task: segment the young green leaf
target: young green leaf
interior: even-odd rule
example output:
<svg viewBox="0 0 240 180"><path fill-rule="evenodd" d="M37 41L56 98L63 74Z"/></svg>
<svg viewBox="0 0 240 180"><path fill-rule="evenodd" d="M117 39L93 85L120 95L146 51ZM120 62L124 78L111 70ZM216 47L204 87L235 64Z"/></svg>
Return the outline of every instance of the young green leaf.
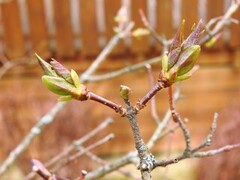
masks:
<svg viewBox="0 0 240 180"><path fill-rule="evenodd" d="M60 77L56 77L44 75L43 77L42 75L42 81L45 86L51 91L56 94L64 96L69 95L70 95L71 90L75 87L73 86L67 82L62 78Z"/></svg>
<svg viewBox="0 0 240 180"><path fill-rule="evenodd" d="M165 56L164 54L161 60L162 64L162 70L166 73L168 70L168 57L165 53Z"/></svg>
<svg viewBox="0 0 240 180"><path fill-rule="evenodd" d="M71 95L66 95L68 96L60 96L58 99L58 101L63 102L69 101L73 99Z"/></svg>
<svg viewBox="0 0 240 180"><path fill-rule="evenodd" d="M189 73L179 76L176 77L176 83L178 81L182 81L187 79L191 77L193 75Z"/></svg>
<svg viewBox="0 0 240 180"><path fill-rule="evenodd" d="M178 47L174 49L170 52L169 51L168 60L169 58L168 63L168 71L170 69L175 65L179 58L180 54L182 50L181 47Z"/></svg>
<svg viewBox="0 0 240 180"><path fill-rule="evenodd" d="M74 87L79 87L80 85L80 80L78 74L75 72L77 71L71 70L71 74L70 72L71 78L72 80L74 85L76 86Z"/></svg>
<svg viewBox="0 0 240 180"><path fill-rule="evenodd" d="M35 52L35 56L36 56L41 67L46 75L53 76L57 76L56 72L53 70L51 65L44 60L36 53Z"/></svg>
<svg viewBox="0 0 240 180"><path fill-rule="evenodd" d="M59 76L64 78L66 80L71 83L73 83L72 79L70 75L70 71L66 68L60 63L54 59L52 57L52 61L51 59L50 63L52 67Z"/></svg>
<svg viewBox="0 0 240 180"><path fill-rule="evenodd" d="M180 76L187 73L188 72L192 69L195 64L201 49L199 45L193 45L184 50L180 56L175 66L178 70L177 75Z"/></svg>

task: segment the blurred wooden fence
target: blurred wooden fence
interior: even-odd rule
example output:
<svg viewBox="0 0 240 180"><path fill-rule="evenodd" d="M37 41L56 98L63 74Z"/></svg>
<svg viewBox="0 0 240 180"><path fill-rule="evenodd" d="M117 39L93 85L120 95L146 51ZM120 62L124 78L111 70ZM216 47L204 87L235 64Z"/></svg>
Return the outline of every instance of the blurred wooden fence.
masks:
<svg viewBox="0 0 240 180"><path fill-rule="evenodd" d="M2 53L6 54L8 58L18 58L36 52L43 57L50 57L56 55L60 58L75 57L79 54L83 57L97 55L114 33L112 29L115 25L113 18L122 4L122 0L5 0L8 2L0 4L0 39L3 44ZM234 73L228 66L202 69L185 84L182 92L189 97L179 102L178 110L183 116L193 119L189 124L194 135L193 142L202 142L202 138L206 135L214 112L232 105L239 107L240 97L240 79L239 73ZM39 76L35 78L18 78L6 79L1 81L0 112L0 131L5 138L0 139L1 148L0 159L1 161L29 131L39 118L48 111L56 101L56 96L46 90L41 83ZM86 133L108 115L117 120L108 131L116 133L116 140L100 149L98 152L109 153L109 146L112 153L126 152L133 148L128 122L120 120L119 115L111 111L106 111L105 107L98 105L94 109L92 104L88 103L80 108L75 100L67 107L53 124L36 140L26 154L29 158L43 156L46 160L71 141ZM165 34L166 38L171 38L176 30L182 18L186 18L186 33L189 33L192 24L201 18L205 23L212 17L221 16L229 6L230 0L128 0L132 19L136 22L136 26L142 26L137 9L142 8L146 13L152 24L160 34ZM120 98L114 93L119 91L119 82L123 82L134 90L134 102L149 90L149 81L147 76L138 72L104 82L90 87L95 90L96 94L100 94L104 97L118 102ZM230 50L240 56L240 25L233 25L225 30L223 39L215 47L217 53L204 55L204 61L211 61L217 59L222 62L231 63L224 53L218 53L224 49ZM151 39L145 38L140 41L133 40L125 44L121 42L115 54L123 54L127 51L134 54L150 52L153 48L160 50ZM143 128L144 138L148 139L156 126L154 122L149 120L150 109L146 109L141 116L140 122ZM158 96L157 106L162 117L168 105L165 91ZM177 139L183 136L176 134L177 144L184 142ZM28 77L32 76L30 68L25 73ZM164 146L156 146L157 152ZM234 17L240 19L239 11ZM83 62L80 68L85 67ZM159 70L155 71L157 77ZM105 62L109 65L113 63Z"/></svg>
<svg viewBox="0 0 240 180"><path fill-rule="evenodd" d="M211 18L222 15L230 5L231 0L151 0L55 0L7 0L1 4L1 39L3 43L3 52L10 58L14 58L24 56L30 52L37 52L43 56L50 56L54 53L61 57L73 57L79 53L84 56L93 56L98 53L113 34L113 28L115 24L113 19L117 11L124 3L128 4L131 18L136 22L136 26L143 26L138 13L139 8L142 8L148 16L152 24L160 34L164 34L168 38L172 37L178 26L182 18L186 19L186 32L189 33L192 24L200 19L206 22ZM229 48L234 50L240 47L240 29L239 25L234 25L225 30L223 39L217 44L216 48ZM132 40L128 46L120 44L117 51L119 54L124 53L127 49L132 53L146 53L156 45L149 38L145 38L140 41ZM235 17L240 18L240 13L236 13Z"/></svg>

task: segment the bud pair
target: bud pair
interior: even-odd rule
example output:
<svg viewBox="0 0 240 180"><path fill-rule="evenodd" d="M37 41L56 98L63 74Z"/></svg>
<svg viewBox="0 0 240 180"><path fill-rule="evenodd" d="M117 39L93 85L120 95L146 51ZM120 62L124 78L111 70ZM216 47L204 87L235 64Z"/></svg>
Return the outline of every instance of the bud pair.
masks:
<svg viewBox="0 0 240 180"><path fill-rule="evenodd" d="M201 21L199 22L197 26L185 41L183 41L183 37L184 21L183 21L180 28L173 39L168 54L164 55L162 58L162 73L164 77L168 80L168 82L172 84L178 81L181 81L191 77L191 71L195 65L197 59L201 49L199 45L197 45L199 39L203 31L202 30L202 25Z"/></svg>
<svg viewBox="0 0 240 180"><path fill-rule="evenodd" d="M41 58L41 57L36 54L36 56L42 68L45 73L46 74L42 76L42 81L47 88L51 91L56 94L61 95L61 97L57 100L62 101L68 101L72 99L80 99L82 94L82 92L85 87L84 85L80 84L80 82L78 74L73 70L70 71L67 69L57 61L53 59L48 63Z"/></svg>

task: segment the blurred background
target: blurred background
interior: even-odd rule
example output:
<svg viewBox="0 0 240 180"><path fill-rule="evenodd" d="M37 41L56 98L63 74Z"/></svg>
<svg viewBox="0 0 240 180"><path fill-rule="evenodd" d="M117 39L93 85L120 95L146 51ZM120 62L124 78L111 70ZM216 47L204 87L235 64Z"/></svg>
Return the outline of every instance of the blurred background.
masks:
<svg viewBox="0 0 240 180"><path fill-rule="evenodd" d="M74 69L81 74L94 60L114 34L113 29L116 25L114 18L122 5L127 6L129 13L129 18L135 22L135 27L144 27L138 12L140 8L144 11L151 25L161 35L167 39L171 39L179 26L182 19L186 19L185 38L191 31L192 25L201 19L205 24L212 18L222 16L231 5L231 0L76 0L1 0L0 7L0 128L1 135L0 142L0 164L28 133L33 125L57 103L57 96L48 91L41 83L42 72L34 56L35 52L47 60L54 57L70 69ZM214 147L239 142L240 108L240 24L231 24L224 29L220 39L210 48L204 48L199 59L200 69L188 80L181 85L182 98L177 104L177 110L185 117L189 119L188 126L192 135L193 145L198 145L203 141L209 130L213 117L214 112L219 112L219 126L214 141ZM109 133L115 133L115 138L93 151L100 156L110 158L126 153L135 148L128 122L117 114L94 102L84 102L71 101L61 110L52 123L47 126L33 141L19 158L11 169L21 177L27 174L31 169L30 159L35 158L45 162L59 152L75 139L81 137L102 122L106 118L111 116L115 122L98 136L103 136ZM202 160L187 160L186 167L179 164L179 172L175 172L177 168L170 168L169 173L171 178L171 169L174 169L175 177L182 173L191 174L187 179L240 179L239 150ZM152 58L161 54L162 48L153 37L148 36L140 39L127 38L120 42L104 63L99 67L97 73L101 74ZM130 87L133 92L131 97L134 103L150 89L150 84L145 69L106 81L86 84L91 90L118 103L123 104L119 94L119 85L124 84ZM150 115L150 106L146 106L139 116L139 120L144 139L148 140L156 126ZM83 169L90 170L98 166L85 157L84 157L61 171L63 175L77 175L76 170ZM157 97L157 109L161 119L168 108L167 91L163 90ZM176 131L171 137L171 147L173 154L184 148L184 141L180 131ZM152 151L157 154L166 153L169 139L158 142ZM152 67L156 81L161 66L157 64ZM240 19L240 10L234 14L233 18Z"/></svg>

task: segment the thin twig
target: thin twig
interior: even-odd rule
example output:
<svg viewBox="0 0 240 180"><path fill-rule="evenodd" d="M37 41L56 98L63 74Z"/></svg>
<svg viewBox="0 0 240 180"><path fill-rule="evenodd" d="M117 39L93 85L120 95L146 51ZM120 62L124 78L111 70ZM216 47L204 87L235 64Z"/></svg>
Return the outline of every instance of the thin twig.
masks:
<svg viewBox="0 0 240 180"><path fill-rule="evenodd" d="M205 157L212 156L222 153L238 148L240 148L240 142L239 144L229 145L224 146L220 148L212 150L200 152L196 152L189 155L185 154L180 155L182 156L178 156L176 157L171 159L158 161L154 164L154 168L159 167L165 167L169 165L177 163L182 160L184 159L193 158L201 158Z"/></svg>
<svg viewBox="0 0 240 180"><path fill-rule="evenodd" d="M142 9L140 9L139 12L141 19L145 27L149 30L151 34L162 47L162 54L167 52L167 49L169 45L170 45L172 40L167 40L162 36L160 36L150 24L145 15Z"/></svg>
<svg viewBox="0 0 240 180"><path fill-rule="evenodd" d="M165 129L171 118L171 111L169 110L168 109L164 117L163 118L162 122L160 123L155 131L151 137L148 143L147 142L147 146L150 150L152 148L159 139L160 137L161 139L161 135L164 129ZM180 86L177 86L177 87L174 93L173 97L173 101L176 102L180 97Z"/></svg>
<svg viewBox="0 0 240 180"><path fill-rule="evenodd" d="M59 178L54 174L49 171L40 161L33 159L32 162L33 166L32 167L33 171L36 173L45 180L64 180L63 178Z"/></svg>
<svg viewBox="0 0 240 180"><path fill-rule="evenodd" d="M152 87L146 95L138 101L135 107L136 111L139 111L145 107L148 102L149 101L150 101L152 97L156 95L158 92L164 88L168 87L169 86L168 82L167 82L163 80L159 79L159 81L153 86Z"/></svg>
<svg viewBox="0 0 240 180"><path fill-rule="evenodd" d="M101 131L102 131L111 124L112 124L113 120L112 118L108 118L105 120L98 126L82 137L78 140L76 140L61 153L56 156L49 161L45 164L46 167L50 167L51 166L57 162L61 159L67 156L70 152L76 148L76 146L79 146L94 136Z"/></svg>
<svg viewBox="0 0 240 180"><path fill-rule="evenodd" d="M69 157L68 157L62 162L53 168L52 167L51 172L55 172L59 169L65 166L71 162L72 162L87 152L111 140L115 137L114 136L113 134L109 134L109 135L92 144L87 147L83 149L81 149L81 146L78 146L79 153L78 151L77 153L72 155Z"/></svg>
<svg viewBox="0 0 240 180"><path fill-rule="evenodd" d="M209 133L206 138L204 142L197 147L192 149L192 152L196 152L203 148L207 146L210 146L211 145L213 136L215 131L217 127L218 113L215 113L214 116L213 120Z"/></svg>
<svg viewBox="0 0 240 180"><path fill-rule="evenodd" d="M208 29L208 34L207 34L201 39L200 44L202 45L206 43L210 38L211 40L211 37L219 33L225 26L229 21L230 18L231 20L231 17L238 9L240 5L240 2L238 1L234 2L233 0L231 5L224 15L220 19L213 28L212 30ZM213 22L210 21L211 25L212 25ZM211 36L208 35L211 34ZM209 26L208 24L207 27Z"/></svg>
<svg viewBox="0 0 240 180"><path fill-rule="evenodd" d="M131 163L131 159L135 157L137 157L137 151L132 151L117 159L112 162L109 163L104 166L98 168L93 171L88 173L86 177L86 180L91 180L98 179L106 174L114 171L119 168Z"/></svg>
<svg viewBox="0 0 240 180"><path fill-rule="evenodd" d="M158 113L157 114L156 103L156 96L154 96L151 100L151 114L157 125L158 124L160 123L160 119ZM146 67L147 70L150 83L150 87L152 87L154 84L153 72L152 71L151 65L147 64Z"/></svg>
<svg viewBox="0 0 240 180"><path fill-rule="evenodd" d="M127 73L136 71L143 68L148 64L152 64L159 63L161 60L161 56L159 56L148 60L129 66L123 68L115 71L110 72L100 75L91 75L86 79L87 83L88 81L92 82L96 82L103 81L117 77L118 77Z"/></svg>
<svg viewBox="0 0 240 180"><path fill-rule="evenodd" d="M213 156L221 153L230 151L231 150L236 148L240 148L240 142L239 144L227 145L223 146L223 147L212 150L200 152L193 153L192 157L196 158L200 158L204 157Z"/></svg>
<svg viewBox="0 0 240 180"><path fill-rule="evenodd" d="M89 151L86 151L85 155L89 157L92 161L96 162L101 165L103 165L101 166L107 165L107 161L106 161L99 157ZM131 173L125 170L118 169L117 172L123 175L132 179L139 179L136 177ZM80 147L82 148L83 151L84 149L84 147Z"/></svg>
<svg viewBox="0 0 240 180"><path fill-rule="evenodd" d="M101 64L117 45L118 43L121 38L119 34L115 34L117 35L113 36L109 42L105 47L103 50L96 59L89 67L80 77L81 80L85 82L88 78L88 76L89 76L94 73L99 66Z"/></svg>
<svg viewBox="0 0 240 180"><path fill-rule="evenodd" d="M181 119L180 115L176 112L175 107L175 106L172 95L172 86L170 86L168 87L169 99L169 104L172 116L174 121L177 122L182 130L184 137L186 145L184 153L188 153L187 154L191 152L191 138L190 133L186 125L182 119Z"/></svg>
<svg viewBox="0 0 240 180"><path fill-rule="evenodd" d="M115 112L119 113L123 116L125 116L126 112L126 109L122 107L122 106L111 101L100 96L99 96L96 94L92 92L87 92L89 93L85 95L88 96L88 99L93 100L102 104L109 107L115 111Z"/></svg>

